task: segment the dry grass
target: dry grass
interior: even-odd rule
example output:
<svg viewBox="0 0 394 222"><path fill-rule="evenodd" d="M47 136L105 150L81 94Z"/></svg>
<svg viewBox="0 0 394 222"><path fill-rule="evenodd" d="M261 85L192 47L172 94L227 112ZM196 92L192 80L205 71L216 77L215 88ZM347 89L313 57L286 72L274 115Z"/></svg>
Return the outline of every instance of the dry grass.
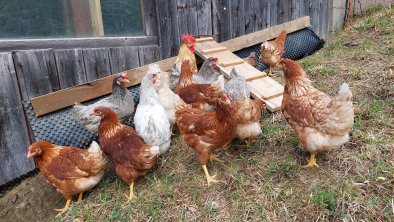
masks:
<svg viewBox="0 0 394 222"><path fill-rule="evenodd" d="M99 186L92 191L82 204L73 204L71 209L64 217L56 220L73 221L294 221L388 221L394 219L394 142L393 137L394 131L394 83L394 59L393 52L394 26L393 9L372 10L363 18L355 18L344 31L336 33L318 53L301 61L316 87L331 95L336 94L342 82L348 82L353 92L356 115L351 141L338 150L318 155L319 169L301 169L301 165L306 163L307 155L299 146L294 132L279 113L271 114L265 111L261 119L264 133L256 144L247 148L235 144L226 152L219 152L221 158L226 160L225 166L215 162L209 163L208 168L212 174L217 173L222 183L207 188L204 175L193 151L185 145L179 135L174 137L171 151L163 157L158 168L137 182L136 189L139 200L127 204L123 195L128 192L128 187L114 176L105 178ZM360 44L356 46L346 46L342 44L349 40L357 40Z"/></svg>

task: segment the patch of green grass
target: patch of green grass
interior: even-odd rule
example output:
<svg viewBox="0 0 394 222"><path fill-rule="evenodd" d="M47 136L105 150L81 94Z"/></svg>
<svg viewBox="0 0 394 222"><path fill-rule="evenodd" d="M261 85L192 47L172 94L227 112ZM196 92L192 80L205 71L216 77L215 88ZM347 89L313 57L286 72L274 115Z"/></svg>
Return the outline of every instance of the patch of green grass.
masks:
<svg viewBox="0 0 394 222"><path fill-rule="evenodd" d="M324 209L328 211L329 215L333 215L331 216L337 215L336 209L337 207L337 199L333 191L329 189L324 189L319 186L316 187L317 192L313 194L312 199L312 204L316 207L324 208Z"/></svg>

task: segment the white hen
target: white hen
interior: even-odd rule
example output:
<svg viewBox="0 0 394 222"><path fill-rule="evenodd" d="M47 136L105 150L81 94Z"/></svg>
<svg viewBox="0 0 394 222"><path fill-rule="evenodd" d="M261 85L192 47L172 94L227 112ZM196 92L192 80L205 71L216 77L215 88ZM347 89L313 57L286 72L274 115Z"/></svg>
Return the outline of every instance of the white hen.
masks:
<svg viewBox="0 0 394 222"><path fill-rule="evenodd" d="M149 66L149 70L142 80L140 88L140 100L138 105L136 111L134 118L134 122L135 128L137 132L144 140L148 144L152 146L159 146L160 154L164 153L169 149L170 145L170 136L171 138L170 125L166 113L163 107L160 103L159 97L155 90L154 86L160 77L160 69L158 65L154 64Z"/></svg>

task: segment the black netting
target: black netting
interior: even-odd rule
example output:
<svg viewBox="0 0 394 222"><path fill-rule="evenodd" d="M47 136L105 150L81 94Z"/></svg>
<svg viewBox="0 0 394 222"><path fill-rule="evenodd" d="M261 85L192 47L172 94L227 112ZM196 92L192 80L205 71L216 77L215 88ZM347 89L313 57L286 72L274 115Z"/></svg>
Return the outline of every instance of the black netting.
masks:
<svg viewBox="0 0 394 222"><path fill-rule="evenodd" d="M300 59L312 54L324 46L324 40L320 39L313 31L311 28L306 28L289 34L288 33L285 44L285 48L286 52L285 51L284 57L289 59L296 60ZM242 58L247 58L253 50L258 58L260 55L260 45L262 44L258 44L235 52L235 54ZM258 60L257 62L258 66L257 68L262 71L269 68L264 65Z"/></svg>
<svg viewBox="0 0 394 222"><path fill-rule="evenodd" d="M97 135L92 134L83 126L76 122L74 120L72 116L72 107L65 108L48 114L43 116L37 117L34 111L30 101L24 103L25 108L30 124L32 130L36 140L45 140L58 145L69 146L73 146L85 148L90 144L92 140L97 140ZM139 98L139 86L136 86L129 89L133 95L135 104L138 104ZM83 104L91 104L105 97L101 97L90 101ZM131 125L133 121L133 116L124 123L128 125Z"/></svg>

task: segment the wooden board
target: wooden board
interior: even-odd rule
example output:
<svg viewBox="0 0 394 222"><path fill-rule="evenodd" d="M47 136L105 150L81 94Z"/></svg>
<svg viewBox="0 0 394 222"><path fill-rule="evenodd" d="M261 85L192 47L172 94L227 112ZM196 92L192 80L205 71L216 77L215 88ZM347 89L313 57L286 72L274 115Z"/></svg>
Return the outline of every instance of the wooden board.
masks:
<svg viewBox="0 0 394 222"><path fill-rule="evenodd" d="M251 92L254 92L254 94L262 99L266 100L275 97L279 96L283 94L284 87L271 78L267 76L263 78L261 78L255 79L247 82L248 87L250 88Z"/></svg>
<svg viewBox="0 0 394 222"><path fill-rule="evenodd" d="M83 49L84 64L85 64L86 73L88 81L91 81L100 78L102 78L111 74L110 61L109 56L109 52L108 48L95 48L91 49Z"/></svg>
<svg viewBox="0 0 394 222"><path fill-rule="evenodd" d="M135 68L140 66L140 61L139 56L138 47L133 46L131 47L122 47L110 48L109 51L111 70L114 73L118 73L127 70Z"/></svg>
<svg viewBox="0 0 394 222"><path fill-rule="evenodd" d="M262 72L257 69L256 69L247 63L243 63L241 64L230 67L222 67L224 68L220 69L222 75L223 74L226 78L230 78L230 73L233 67L234 68L248 81L266 76L266 72Z"/></svg>
<svg viewBox="0 0 394 222"><path fill-rule="evenodd" d="M34 161L26 161L27 149L30 143L29 134L27 128L27 124L24 115L15 71L11 53L0 53L0 77L3 84L0 88L1 107L0 110L0 158L1 165L0 170L0 186L34 169L35 168Z"/></svg>
<svg viewBox="0 0 394 222"><path fill-rule="evenodd" d="M22 99L25 100L59 90L60 89L59 80L57 74L55 59L54 54L52 49L47 49L43 50L38 50L20 51L14 52L13 56L14 60L15 68L17 73L22 95Z"/></svg>
<svg viewBox="0 0 394 222"><path fill-rule="evenodd" d="M101 96L105 95L111 92L111 85L112 77L104 77L104 78L80 85L42 96L31 99L32 104L37 115L42 115L72 105L76 102L82 102ZM257 39L272 39L276 37L274 33L279 34L280 31L277 32L271 31L267 33L261 31L257 34L253 33L237 38L238 41L229 40L221 43L219 46L225 46L231 51L237 50L257 44ZM300 29L307 27L309 24L309 19L305 18L299 19L270 28L271 29L280 30L285 29L289 32L296 29L288 26L291 24L296 26ZM135 85L140 83L147 69L147 65L142 67L126 71L132 81L127 86ZM170 58L156 62L164 70L170 70L176 58L175 56ZM253 75L247 74L245 78L251 80L259 77L259 74L254 73ZM172 28L168 26L161 26L159 31L167 31ZM171 43L168 38L163 45L166 48L171 47ZM163 7L169 7L169 2L165 1ZM164 9L157 13L167 13ZM231 70L232 67L226 67L226 70ZM168 51L163 50L163 53L170 53ZM83 95L79 97L73 96L74 95ZM212 1L213 6L216 1ZM166 54L161 55L165 58ZM266 75L263 71L262 76ZM171 23L165 23L169 25Z"/></svg>
<svg viewBox="0 0 394 222"><path fill-rule="evenodd" d="M61 89L67 88L73 86L85 83L87 81L82 51L81 49L68 49L64 50L55 50L54 53L55 57L58 76Z"/></svg>

